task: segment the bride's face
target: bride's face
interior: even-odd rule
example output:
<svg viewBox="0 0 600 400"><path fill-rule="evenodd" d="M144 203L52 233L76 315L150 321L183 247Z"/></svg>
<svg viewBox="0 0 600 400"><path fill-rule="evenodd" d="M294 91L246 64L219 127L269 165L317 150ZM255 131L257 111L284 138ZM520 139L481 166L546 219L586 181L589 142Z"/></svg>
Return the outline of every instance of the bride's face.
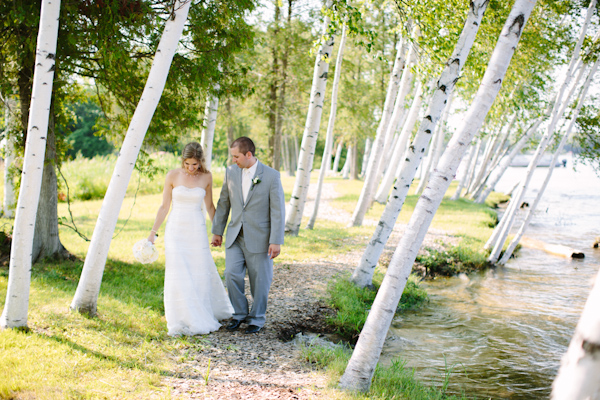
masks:
<svg viewBox="0 0 600 400"><path fill-rule="evenodd" d="M185 159L183 163L184 169L190 174L195 174L197 171L200 165L199 161L193 158L188 158L190 159Z"/></svg>

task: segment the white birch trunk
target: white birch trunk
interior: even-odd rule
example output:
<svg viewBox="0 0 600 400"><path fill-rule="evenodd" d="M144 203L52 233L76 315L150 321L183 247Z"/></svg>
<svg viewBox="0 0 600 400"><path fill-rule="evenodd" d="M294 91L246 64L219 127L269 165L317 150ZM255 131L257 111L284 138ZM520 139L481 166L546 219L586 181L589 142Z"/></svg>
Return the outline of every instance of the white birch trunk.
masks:
<svg viewBox="0 0 600 400"><path fill-rule="evenodd" d="M346 159L344 165L342 169L342 175L343 179L349 179L349 177L351 166L353 161L352 158L353 150L353 146L351 145L347 147Z"/></svg>
<svg viewBox="0 0 600 400"><path fill-rule="evenodd" d="M344 142L340 141L337 147L336 152L332 169L332 172L336 174L339 172L339 163L340 161L343 148L343 143Z"/></svg>
<svg viewBox="0 0 600 400"><path fill-rule="evenodd" d="M416 190L416 194L419 195L421 194L426 184L433 169L435 169L437 161L436 160L436 153L438 153L438 149L443 146L443 138L444 134L442 126L442 121L436 126L435 132L431 140L431 145L427 159L427 161L422 170L423 171L423 175Z"/></svg>
<svg viewBox="0 0 600 400"><path fill-rule="evenodd" d="M321 45L316 58L313 77L310 101L307 117L302 140L295 184L290 202L289 212L286 217L285 231L291 234L297 236L299 231L310 183L310 177L318 135L326 90L326 86L329 66L329 61L334 43L334 39L328 32L330 21L329 17L324 17L323 31L324 41ZM331 6L330 0L327 7Z"/></svg>
<svg viewBox="0 0 600 400"><path fill-rule="evenodd" d="M600 306L600 273L598 273L593 287L587 300L566 353L562 358L561 365L552 387L551 400L596 400L600 398L600 359L599 355L600 349L600 314L598 310Z"/></svg>
<svg viewBox="0 0 600 400"><path fill-rule="evenodd" d="M369 388L385 339L410 273L418 251L434 216L452 179L469 143L480 128L496 97L525 24L535 4L535 0L516 0L494 50L478 91L461 126L453 137L443 155L438 168L417 204L407 228L393 256L384 279L373 304L345 372L340 381L340 386L345 389L366 392Z"/></svg>
<svg viewBox="0 0 600 400"><path fill-rule="evenodd" d="M476 200L480 196L484 189L486 184L492 173L495 170L501 159L508 152L508 148L505 148L507 138L513 127L517 119L518 113L515 113L513 117L509 123L507 128L500 131L497 138L497 142L492 149L492 153L484 174L475 188L471 197Z"/></svg>
<svg viewBox="0 0 600 400"><path fill-rule="evenodd" d="M464 166L464 170L457 186L455 193L451 196L450 200L455 201L459 199L462 191L465 186L466 186L468 179L470 168L476 149L476 145L474 142L469 145L468 154L467 158L462 160L462 165Z"/></svg>
<svg viewBox="0 0 600 400"><path fill-rule="evenodd" d="M365 150L364 152L362 164L361 171L360 175L363 176L365 175L369 157L371 146L372 143L370 138L367 138L365 142Z"/></svg>
<svg viewBox="0 0 600 400"><path fill-rule="evenodd" d="M407 49L411 46L409 41L404 38L402 38L398 47L395 61L386 96L386 103L384 103L384 113L387 113L384 125L383 123L383 114L382 117L382 124L380 124L380 128L385 136L383 149L389 148L394 135L395 130L389 129L389 125L392 120L397 104L396 102L399 90L407 90L402 87L402 79L404 76L404 70L410 69L411 63L411 57L416 56ZM408 64L408 68L404 67Z"/></svg>
<svg viewBox="0 0 600 400"><path fill-rule="evenodd" d="M13 181L13 173L10 168L14 165L16 146L15 139L11 134L16 123L16 118L15 114L16 106L16 101L8 96L6 102L6 128L4 138L2 142L4 157L4 187L3 210L3 215L8 218L14 218L16 196Z"/></svg>
<svg viewBox="0 0 600 400"><path fill-rule="evenodd" d="M483 141L482 137L479 137L476 144L473 158L471 164L469 168L468 176L465 187L466 192L465 195L468 193L475 176L475 171L476 171L480 153L481 153L481 148Z"/></svg>
<svg viewBox="0 0 600 400"><path fill-rule="evenodd" d="M488 138L479 166L470 185L469 189L466 195L471 195L480 184L483 178L489 163L492 155L492 151L496 145L500 135L500 130L491 136L493 137Z"/></svg>
<svg viewBox="0 0 600 400"><path fill-rule="evenodd" d="M416 61L417 54L414 44L409 47L406 65L402 73L400 84L394 104L393 108L393 112L388 123L384 125L380 124L376 137L371 148L371 152L365 176L365 180L350 224L352 226L360 226L373 200L377 186L381 177L380 172L380 166L386 138L389 131L393 135L402 116L405 99L409 92L412 82L413 75L411 71L411 67ZM420 32L416 28L412 35L416 38Z"/></svg>
<svg viewBox="0 0 600 400"><path fill-rule="evenodd" d="M218 111L219 100L217 96L209 95L207 98L204 117L203 128L201 138L201 145L203 149L205 158L206 166L209 171L211 170L212 160L212 152L214 139L214 135ZM215 89L219 90L219 85L216 85Z"/></svg>
<svg viewBox="0 0 600 400"><path fill-rule="evenodd" d="M34 74L23 169L14 225L10 257L9 272L6 300L0 320L0 328L14 328L27 326L29 294L31 277L33 241L36 218L40 195L44 165L44 161L51 103L60 12L60 0L53 1L45 0L41 2L40 22L37 43Z"/></svg>
<svg viewBox="0 0 600 400"><path fill-rule="evenodd" d="M96 223L78 286L70 308L89 315L95 315L102 277L109 249L119 213L134 166L146 133L163 91L173 57L178 46L179 40L186 22L191 0L177 0L174 5L173 16L167 20L148 78L139 103L134 113L127 132Z"/></svg>
<svg viewBox="0 0 600 400"><path fill-rule="evenodd" d="M538 118L530 128L526 132L521 139L517 142L508 155L503 158L498 165L492 172L490 176L487 180L484 188L482 192L475 201L480 204L484 203L487 198L505 172L516 155L520 153L530 139L537 130L542 121L542 118Z"/></svg>
<svg viewBox="0 0 600 400"><path fill-rule="evenodd" d="M352 280L357 286L365 287L371 284L373 273L384 247L388 240L406 198L407 194L432 133L452 92L475 39L479 27L489 0L478 0L473 2L469 10L464 27L452 54L447 63L437 83L427 111L421 122L414 140L402 162L401 174L395 184L391 195L373 235L367 246L359 264L353 273Z"/></svg>
<svg viewBox="0 0 600 400"><path fill-rule="evenodd" d="M575 109L572 114L570 122L555 152L545 178L537 194L535 199L531 205L523 222L520 228L501 258L499 262L500 266L506 264L530 223L549 182L558 159L563 148L573 129L586 96L593 79L593 77L597 70L600 59L594 63L584 84Z"/></svg>
<svg viewBox="0 0 600 400"><path fill-rule="evenodd" d="M580 49L585 37L595 6L596 0L592 0L589 5L584 25L582 26L579 38L572 55L570 63L564 76L564 80L559 89L550 116L550 122L529 164L526 172L526 176L521 185L522 186L518 196L511 198L511 203L514 201L517 206L521 204L531 180L534 172L551 138L555 131L556 126L566 108L563 104L570 101L567 95L565 99L564 94L570 83L573 74L574 68L578 61ZM496 241L488 258L488 262L495 263L499 260L500 254L514 222L514 221L519 206L511 208L513 210L510 214L506 213L502 219L507 218L506 223L504 223Z"/></svg>
<svg viewBox="0 0 600 400"><path fill-rule="evenodd" d="M405 154L408 141L418 118L422 103L422 87L419 81L415 90L415 95L405 123L399 137L393 150L390 163L385 173L379 188L375 196L375 201L384 204L387 202L389 193L394 181L397 177L398 168Z"/></svg>
<svg viewBox="0 0 600 400"><path fill-rule="evenodd" d="M326 137L326 141L317 185L317 191L312 215L307 225L306 229L313 229L318 213L322 188L327 170L326 166L329 162L333 145L333 136L337 107L338 90L342 64L343 59L343 55L346 37L346 26L344 25L342 29L342 34L338 51L332 88L332 92L331 107Z"/></svg>
<svg viewBox="0 0 600 400"><path fill-rule="evenodd" d="M446 125L449 117L453 99L453 95L452 93L446 105L442 118L439 124L438 128L441 132L438 138L438 145L437 145L431 170L432 173L437 166L445 148L445 138L447 129Z"/></svg>

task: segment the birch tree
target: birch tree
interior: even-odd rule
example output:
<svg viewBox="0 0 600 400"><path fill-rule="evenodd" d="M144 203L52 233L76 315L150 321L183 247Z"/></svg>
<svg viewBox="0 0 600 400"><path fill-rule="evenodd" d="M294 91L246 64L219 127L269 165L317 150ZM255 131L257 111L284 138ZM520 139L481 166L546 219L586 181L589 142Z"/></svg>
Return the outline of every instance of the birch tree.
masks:
<svg viewBox="0 0 600 400"><path fill-rule="evenodd" d="M461 177L457 186L455 193L451 196L450 200L455 201L459 199L462 191L465 186L466 186L468 179L470 168L476 149L476 145L473 141L469 146L468 152L468 156L461 161L461 163L464 169Z"/></svg>
<svg viewBox="0 0 600 400"><path fill-rule="evenodd" d="M576 106L571 116L571 120L555 151L547 171L546 176L534 200L529 208L525 217L518 231L501 258L498 263L502 265L506 264L530 223L548 184L551 177L559 156L564 146L572 131L592 81L593 77L597 70L600 59L598 59L591 68L588 76L582 87L581 93Z"/></svg>
<svg viewBox="0 0 600 400"><path fill-rule="evenodd" d="M297 170L297 175L290 203L289 211L286 217L285 231L295 236L298 235L308 192L312 167L323 107L327 81L330 57L334 43L334 37L329 32L330 18L325 16L323 24L323 39L316 57L314 69L310 101L301 146ZM328 0L327 7L331 7L331 2Z"/></svg>
<svg viewBox="0 0 600 400"><path fill-rule="evenodd" d="M390 93L392 86L392 82L396 80L395 74L390 79L390 83L384 109L387 105L392 112L384 113L371 148L363 186L351 220L351 226L360 226L372 202L377 185L380 179L380 168L381 160L386 138L389 131L392 135L395 131L403 113L404 101L409 92L412 83L413 75L411 71L411 67L416 61L417 55L415 45L410 45L406 62L406 66L402 72L396 95L391 98ZM413 37L418 36L418 29L415 29ZM383 119L384 115L388 120Z"/></svg>
<svg viewBox="0 0 600 400"><path fill-rule="evenodd" d="M13 181L13 176L14 172L12 170L15 158L16 145L14 136L15 126L17 122L15 117L16 105L16 101L10 97L5 99L6 105L5 117L6 119L6 128L4 134L4 138L2 141L2 149L4 157L4 187L3 210L3 215L8 218L13 218L14 216L16 195Z"/></svg>
<svg viewBox="0 0 600 400"><path fill-rule="evenodd" d="M571 81L575 66L577 64L581 47L586 36L587 31L593 12L595 8L596 0L592 0L588 8L585 21L581 29L579 37L572 54L571 60L565 73L564 78L557 92L550 116L550 121L528 166L525 177L520 184L520 190L518 190L518 196L512 196L510 203L515 205L510 208L511 212L504 215L502 224L497 227L491 235L498 237L496 241L487 243L492 249L487 261L495 264L498 260L503 247L514 221L518 207L521 203L533 176L533 173L539 162L551 138L555 131L556 126L564 111L563 102L569 102L568 95L566 99L564 94Z"/></svg>
<svg viewBox="0 0 600 400"><path fill-rule="evenodd" d="M35 223L41 188L51 104L60 10L60 1L44 0L41 4L40 26L37 41L31 105L30 105L24 163L13 231L6 302L0 320L0 328L14 328L27 326L27 319L32 262L32 253Z"/></svg>
<svg viewBox="0 0 600 400"><path fill-rule="evenodd" d="M542 121L542 118L538 118L529 128L513 147L508 155L503 158L495 169L491 172L490 177L486 180L485 185L481 193L475 201L480 204L484 203L487 198L507 169L516 155L519 154L537 130Z"/></svg>
<svg viewBox="0 0 600 400"><path fill-rule="evenodd" d="M339 46L336 62L334 78L332 89L332 94L330 114L329 118L325 145L318 180L313 212L307 226L307 229L313 229L318 213L322 189L325 176L327 172L327 166L331 157L331 153L333 145L333 134L335 123L339 83L343 58L343 54L346 37L346 26L344 25L342 29L342 33Z"/></svg>
<svg viewBox="0 0 600 400"><path fill-rule="evenodd" d="M587 300L566 353L562 358L560 368L552 386L551 400L575 400L598 399L600 395L600 359L597 352L600 347L600 315L597 310L600 305L600 273L598 273L593 287Z"/></svg>
<svg viewBox="0 0 600 400"><path fill-rule="evenodd" d="M210 94L207 99L204 115L204 120L201 138L201 145L203 149L205 158L206 166L209 171L211 170L212 158L212 152L214 139L214 135L218 111L219 100L217 96ZM216 84L215 90L219 91L219 86Z"/></svg>
<svg viewBox="0 0 600 400"><path fill-rule="evenodd" d="M174 5L172 16L167 21L144 89L140 101L132 118L127 132L97 220L76 292L70 308L92 316L96 314L97 302L103 273L111 241L117 221L119 213L134 166L146 133L163 91L171 64L186 22L191 0L177 0Z"/></svg>
<svg viewBox="0 0 600 400"><path fill-rule="evenodd" d="M399 136L394 146L390 161L379 188L375 195L375 201L385 205L392 186L399 173L398 168L404 158L409 139L418 118L422 103L422 94L420 81L415 89L415 95L406 119Z"/></svg>
<svg viewBox="0 0 600 400"><path fill-rule="evenodd" d="M340 386L344 389L366 392L369 388L389 328L419 249L426 233L469 143L480 128L498 93L524 27L536 2L535 0L516 0L501 33L488 65L479 89L465 117L461 126L451 140L440 161L438 169L433 175L423 194L418 201L408 226L393 256L384 279L373 304L345 372L340 381Z"/></svg>
<svg viewBox="0 0 600 400"><path fill-rule="evenodd" d="M469 54L489 0L479 0L471 3L463 29L451 56L446 63L445 67L437 83L427 111L421 122L416 135L406 157L402 163L401 173L395 185L373 235L367 246L359 264L353 273L352 280L358 287L365 287L372 284L373 273L384 247L388 240L406 198L409 189L424 152L439 119Z"/></svg>
<svg viewBox="0 0 600 400"><path fill-rule="evenodd" d="M338 173L339 171L339 165L343 148L343 143L344 142L340 141L336 149L336 152L333 163L332 170L333 173Z"/></svg>

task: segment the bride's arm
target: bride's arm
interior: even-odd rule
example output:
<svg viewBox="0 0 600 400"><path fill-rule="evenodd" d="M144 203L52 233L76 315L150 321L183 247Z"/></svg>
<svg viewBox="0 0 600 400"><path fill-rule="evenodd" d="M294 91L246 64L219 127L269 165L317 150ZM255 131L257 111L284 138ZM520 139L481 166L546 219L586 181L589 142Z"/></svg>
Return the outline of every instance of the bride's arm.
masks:
<svg viewBox="0 0 600 400"><path fill-rule="evenodd" d="M162 203L158 210L157 214L148 239L150 242L154 243L155 239L157 236L157 232L160 227L165 219L169 211L171 204L172 199L172 195L173 183L176 172L174 169L167 174L163 191L163 198Z"/></svg>
<svg viewBox="0 0 600 400"><path fill-rule="evenodd" d="M206 193L205 200L205 206L211 221L212 222L214 218L216 210L213 200L212 188L213 182L212 175L209 171L208 173L209 177L207 185L205 188Z"/></svg>

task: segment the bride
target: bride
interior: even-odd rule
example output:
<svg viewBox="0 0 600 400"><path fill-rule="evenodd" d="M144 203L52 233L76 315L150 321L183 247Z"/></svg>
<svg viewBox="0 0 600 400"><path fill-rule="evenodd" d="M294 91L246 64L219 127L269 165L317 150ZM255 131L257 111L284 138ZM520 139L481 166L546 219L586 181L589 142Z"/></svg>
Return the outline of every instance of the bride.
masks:
<svg viewBox="0 0 600 400"><path fill-rule="evenodd" d="M201 206L203 199L212 222L215 212L212 196L212 175L206 168L201 144L193 141L184 147L182 154L182 167L167 172L163 194L163 199L148 239L153 244L159 228L166 217L172 202L172 208L165 228L165 253L166 263L165 270L164 303L168 332L170 336L204 334L218 330L221 325L218 321L230 318L233 310L216 267L210 251L204 213Z"/></svg>

